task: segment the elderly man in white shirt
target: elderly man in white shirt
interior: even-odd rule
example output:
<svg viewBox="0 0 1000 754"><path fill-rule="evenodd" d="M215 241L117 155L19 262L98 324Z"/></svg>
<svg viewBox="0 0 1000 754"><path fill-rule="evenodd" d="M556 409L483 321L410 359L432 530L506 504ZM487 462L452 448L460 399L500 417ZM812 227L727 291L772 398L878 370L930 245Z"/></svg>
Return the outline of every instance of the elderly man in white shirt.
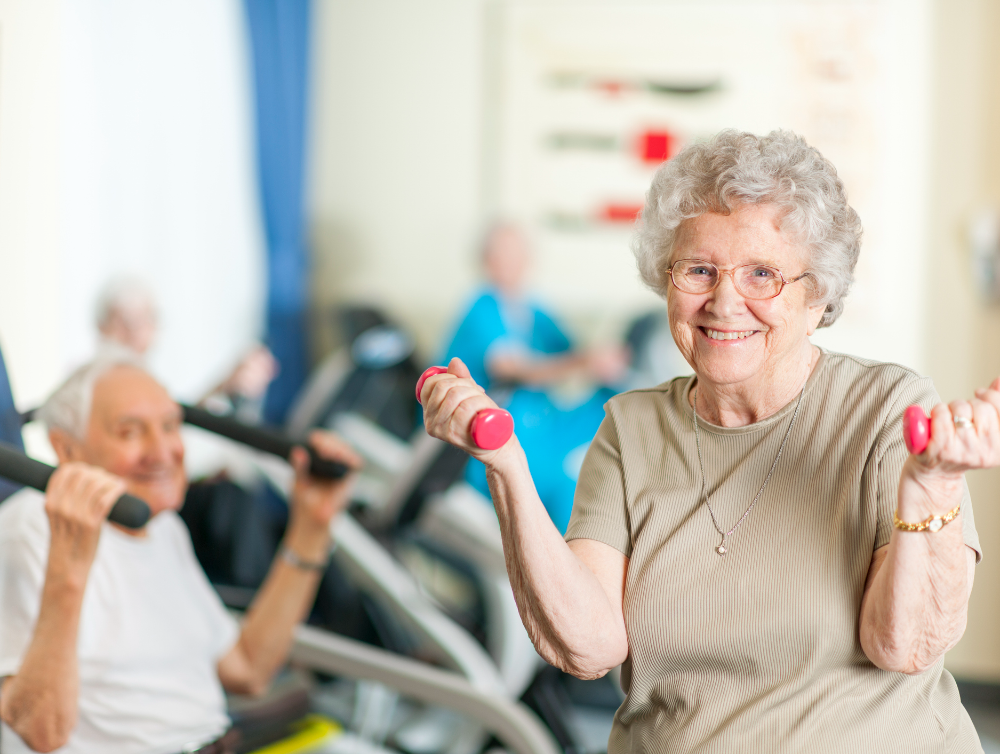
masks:
<svg viewBox="0 0 1000 754"><path fill-rule="evenodd" d="M312 603L330 548L329 522L348 503L350 479L330 481L309 476L307 453L298 447L291 460L296 471L288 528L281 548L240 629L224 609L194 557L188 533L176 513L186 491L180 408L141 366L120 355L89 364L73 374L39 411L60 461L45 494L23 489L0 506L0 709L2 753L37 751L168 754L183 751L226 752L219 740L228 728L223 689L241 693L261 693L287 657L295 625L305 617ZM126 491L147 501L153 515L143 530L128 530L106 521L107 513L119 496ZM356 467L359 459L331 434L316 431L309 439L321 456Z"/></svg>

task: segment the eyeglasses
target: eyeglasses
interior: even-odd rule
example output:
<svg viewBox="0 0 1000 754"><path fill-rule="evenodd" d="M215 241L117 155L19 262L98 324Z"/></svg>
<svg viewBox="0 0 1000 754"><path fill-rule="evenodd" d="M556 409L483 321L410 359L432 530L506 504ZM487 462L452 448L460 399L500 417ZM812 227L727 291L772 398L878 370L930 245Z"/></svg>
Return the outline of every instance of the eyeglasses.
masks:
<svg viewBox="0 0 1000 754"><path fill-rule="evenodd" d="M730 275L734 287L739 294L748 299L760 300L773 298L779 295L785 285L796 282L809 275L808 271L791 280L785 280L779 270L770 266L755 264L740 265L729 270L721 270L713 264L703 260L686 259L675 262L668 270L673 284L680 291L691 294L705 294L717 289L724 273Z"/></svg>

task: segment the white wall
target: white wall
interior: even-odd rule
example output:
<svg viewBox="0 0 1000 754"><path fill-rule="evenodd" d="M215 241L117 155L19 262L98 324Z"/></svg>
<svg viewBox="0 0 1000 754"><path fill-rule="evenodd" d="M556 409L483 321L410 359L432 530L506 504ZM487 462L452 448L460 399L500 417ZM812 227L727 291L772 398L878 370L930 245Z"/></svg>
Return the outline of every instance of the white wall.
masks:
<svg viewBox="0 0 1000 754"><path fill-rule="evenodd" d="M160 0L138 3L128 0L65 0L63 7L63 139L62 290L61 351L66 364L85 360L94 348L94 296L110 277L128 272L149 281L160 304L160 335L150 355L153 370L177 396L192 398L222 376L233 361L262 334L263 252L259 223L252 135L251 89L241 3L236 0Z"/></svg>
<svg viewBox="0 0 1000 754"><path fill-rule="evenodd" d="M39 403L74 365L89 357L95 342L93 311L98 290L113 274L132 273L147 279L159 298L162 328L150 359L153 369L179 397L192 397L210 384L260 334L263 297L262 249L254 171L250 93L241 6L238 1L160 0L135 4L126 0L0 0L0 336L17 403L24 408Z"/></svg>
<svg viewBox="0 0 1000 754"><path fill-rule="evenodd" d="M38 403L59 377L62 360L58 348L40 346L59 342L62 309L60 297L59 264L61 249L59 218L61 207L60 161L60 94L61 51L59 22L61 5L60 0L0 0L0 339L15 395L27 406Z"/></svg>

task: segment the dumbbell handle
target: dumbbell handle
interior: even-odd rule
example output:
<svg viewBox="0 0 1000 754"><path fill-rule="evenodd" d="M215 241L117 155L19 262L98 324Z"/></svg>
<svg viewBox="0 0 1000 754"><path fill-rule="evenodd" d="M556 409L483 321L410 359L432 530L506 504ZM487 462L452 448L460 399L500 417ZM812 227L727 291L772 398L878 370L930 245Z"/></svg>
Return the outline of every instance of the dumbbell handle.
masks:
<svg viewBox="0 0 1000 754"><path fill-rule="evenodd" d="M55 471L53 467L29 457L16 448L0 442L0 476L44 492L50 478ZM151 512L145 501L126 493L120 496L109 513L108 519L129 528L140 528L148 522Z"/></svg>
<svg viewBox="0 0 1000 754"><path fill-rule="evenodd" d="M469 430L474 443L482 450L494 450L500 448L509 440L513 433L513 419L510 413L502 409L485 409L478 412L471 423ZM435 366L427 369L418 380L416 387L417 402L421 402L421 392L427 378L447 372L447 368Z"/></svg>
<svg viewBox="0 0 1000 754"><path fill-rule="evenodd" d="M906 446L910 453L917 455L923 453L929 443L930 437L930 419L920 406L912 405L905 410L903 420L903 430Z"/></svg>

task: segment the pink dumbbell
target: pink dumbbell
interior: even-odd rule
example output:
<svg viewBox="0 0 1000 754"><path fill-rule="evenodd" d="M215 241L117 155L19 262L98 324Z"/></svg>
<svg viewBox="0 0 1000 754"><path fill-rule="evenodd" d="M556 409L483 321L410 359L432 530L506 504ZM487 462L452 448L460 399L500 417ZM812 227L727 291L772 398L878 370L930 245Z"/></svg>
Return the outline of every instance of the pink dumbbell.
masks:
<svg viewBox="0 0 1000 754"><path fill-rule="evenodd" d="M920 406L912 405L905 410L903 420L903 430L906 446L910 453L918 455L924 452L930 440L930 419Z"/></svg>
<svg viewBox="0 0 1000 754"><path fill-rule="evenodd" d="M500 448L509 440L513 433L513 419L510 413L502 409L483 409L477 413L472 422L469 430L474 443L483 450L492 450ZM446 373L448 368L435 366L427 369L421 376L416 385L416 396L419 403L422 389L426 379L434 375Z"/></svg>

